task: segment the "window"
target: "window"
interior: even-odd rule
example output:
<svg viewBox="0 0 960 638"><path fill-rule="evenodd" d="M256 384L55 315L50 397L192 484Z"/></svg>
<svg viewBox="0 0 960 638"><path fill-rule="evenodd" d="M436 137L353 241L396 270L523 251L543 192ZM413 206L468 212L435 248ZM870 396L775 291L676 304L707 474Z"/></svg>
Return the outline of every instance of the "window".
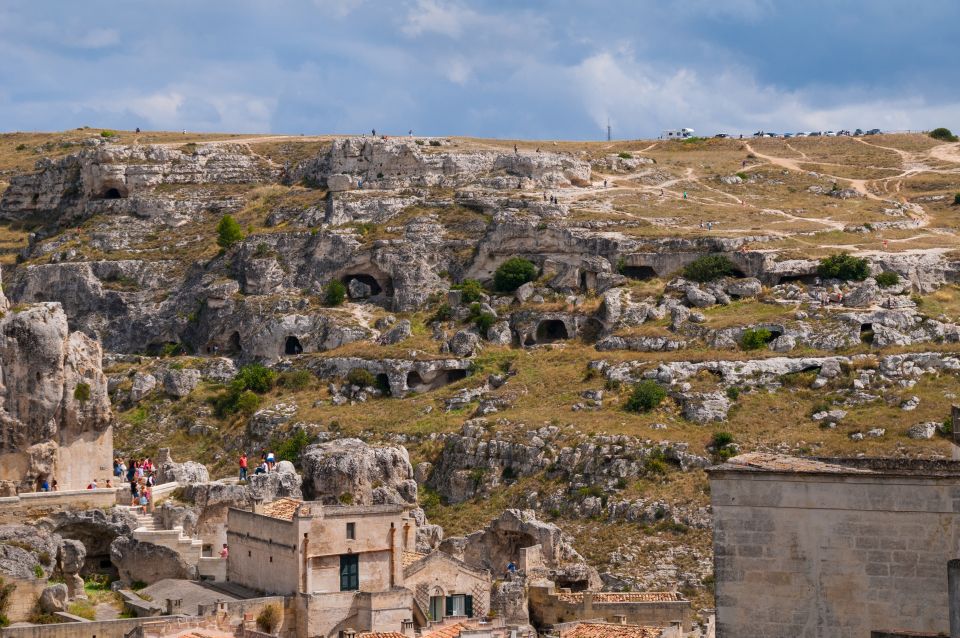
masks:
<svg viewBox="0 0 960 638"><path fill-rule="evenodd" d="M340 591L357 591L359 588L359 556L355 554L340 555Z"/></svg>
<svg viewBox="0 0 960 638"><path fill-rule="evenodd" d="M346 525L346 538L349 540L355 540L356 537L355 532L355 522L347 522Z"/></svg>
<svg viewBox="0 0 960 638"><path fill-rule="evenodd" d="M462 595L454 595L446 597L446 616L472 616L472 596Z"/></svg>
<svg viewBox="0 0 960 638"><path fill-rule="evenodd" d="M431 596L430 601L430 620L439 621L443 619L444 615L444 610L445 598L442 596Z"/></svg>

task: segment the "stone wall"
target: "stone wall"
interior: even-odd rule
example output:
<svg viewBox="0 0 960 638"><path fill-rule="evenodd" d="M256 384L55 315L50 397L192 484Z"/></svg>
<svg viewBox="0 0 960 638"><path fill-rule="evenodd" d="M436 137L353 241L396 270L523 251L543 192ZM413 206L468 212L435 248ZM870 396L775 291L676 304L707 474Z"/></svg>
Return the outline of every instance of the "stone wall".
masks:
<svg viewBox="0 0 960 638"><path fill-rule="evenodd" d="M85 489L53 492L24 493L17 496L0 498L0 524L15 523L28 519L33 519L64 511L109 508L117 503L117 490L101 488L94 490Z"/></svg>
<svg viewBox="0 0 960 638"><path fill-rule="evenodd" d="M955 557L960 537L960 480L946 476L916 476L905 471L869 474L734 471L729 464L711 472L711 493L715 523L714 540L718 638L836 637L868 638L873 630L893 627L911 631L948 632L947 561Z"/></svg>
<svg viewBox="0 0 960 638"><path fill-rule="evenodd" d="M227 569L228 580L265 593L287 595L300 591L300 577L297 527L291 522L259 515L230 508L228 515L228 544L230 552Z"/></svg>
<svg viewBox="0 0 960 638"><path fill-rule="evenodd" d="M36 607L39 596L47 584L46 579L32 579L15 578L5 575L1 575L0 580L9 585L13 585L14 589L8 600L6 615L12 623L28 621Z"/></svg>
<svg viewBox="0 0 960 638"><path fill-rule="evenodd" d="M352 629L359 633L367 631L382 632L401 632L403 621L412 619L413 596L407 589L397 589L390 591L373 593L367 592L344 592L313 594L306 594L298 597L298 635L326 638L337 636L342 629Z"/></svg>
<svg viewBox="0 0 960 638"><path fill-rule="evenodd" d="M124 638L131 631L155 619L135 618L103 621L77 622L9 627L0 630L0 638Z"/></svg>
<svg viewBox="0 0 960 638"><path fill-rule="evenodd" d="M557 593L553 586L530 586L529 591L529 602L531 621L537 628L578 620L603 620L607 622L621 622L622 617L629 624L669 627L678 621L686 632L692 629L692 615L690 602L682 599L678 595L667 592L660 593L652 592L619 593L583 592L571 594Z"/></svg>

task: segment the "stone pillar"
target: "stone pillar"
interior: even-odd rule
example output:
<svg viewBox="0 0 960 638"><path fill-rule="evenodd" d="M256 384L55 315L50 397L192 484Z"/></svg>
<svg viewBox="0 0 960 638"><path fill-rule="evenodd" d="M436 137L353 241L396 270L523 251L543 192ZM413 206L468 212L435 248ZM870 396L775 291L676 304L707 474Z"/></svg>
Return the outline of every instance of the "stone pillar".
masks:
<svg viewBox="0 0 960 638"><path fill-rule="evenodd" d="M960 559L955 559L948 562L948 592L949 614L950 638L960 638Z"/></svg>

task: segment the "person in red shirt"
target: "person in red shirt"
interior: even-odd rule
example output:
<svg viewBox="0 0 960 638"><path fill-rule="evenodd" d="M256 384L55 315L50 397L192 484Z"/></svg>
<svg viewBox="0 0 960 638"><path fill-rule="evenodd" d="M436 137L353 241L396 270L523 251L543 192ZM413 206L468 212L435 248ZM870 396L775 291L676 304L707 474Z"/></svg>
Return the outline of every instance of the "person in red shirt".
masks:
<svg viewBox="0 0 960 638"><path fill-rule="evenodd" d="M239 477L241 481L247 480L248 460L245 452L241 454L239 461Z"/></svg>

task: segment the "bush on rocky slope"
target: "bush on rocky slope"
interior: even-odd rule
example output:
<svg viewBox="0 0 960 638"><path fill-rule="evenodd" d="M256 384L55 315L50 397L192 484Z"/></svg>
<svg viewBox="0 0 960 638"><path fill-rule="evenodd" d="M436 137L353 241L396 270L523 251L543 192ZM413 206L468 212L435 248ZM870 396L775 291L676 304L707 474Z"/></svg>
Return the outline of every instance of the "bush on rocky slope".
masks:
<svg viewBox="0 0 960 638"><path fill-rule="evenodd" d="M817 274L825 278L860 281L866 279L869 275L869 262L865 259L855 257L849 254L835 254L828 257L821 259L817 269Z"/></svg>
<svg viewBox="0 0 960 638"><path fill-rule="evenodd" d="M713 281L722 277L731 275L734 271L734 265L725 255L717 254L710 254L699 257L689 264L683 270L683 276L688 279L702 283Z"/></svg>
<svg viewBox="0 0 960 638"><path fill-rule="evenodd" d="M345 301L346 295L346 287L340 280L331 280L326 286L324 292L324 300L326 305L330 307L335 307L341 305Z"/></svg>
<svg viewBox="0 0 960 638"><path fill-rule="evenodd" d="M524 258L514 257L504 262L496 271L494 277L494 285L497 290L503 292L513 292L523 284L534 280L537 275L537 268L533 263Z"/></svg>
<svg viewBox="0 0 960 638"><path fill-rule="evenodd" d="M666 391L658 384L651 380L644 380L637 384L634 388L624 407L627 411L636 412L648 412L656 408L666 396Z"/></svg>
<svg viewBox="0 0 960 638"><path fill-rule="evenodd" d="M950 142L956 142L959 138L951 132L950 128L940 127L929 132L930 137L938 140Z"/></svg>
<svg viewBox="0 0 960 638"><path fill-rule="evenodd" d="M217 243L220 247L226 249L244 238L241 226L233 216L229 215L224 215L219 222L216 229L218 234Z"/></svg>

